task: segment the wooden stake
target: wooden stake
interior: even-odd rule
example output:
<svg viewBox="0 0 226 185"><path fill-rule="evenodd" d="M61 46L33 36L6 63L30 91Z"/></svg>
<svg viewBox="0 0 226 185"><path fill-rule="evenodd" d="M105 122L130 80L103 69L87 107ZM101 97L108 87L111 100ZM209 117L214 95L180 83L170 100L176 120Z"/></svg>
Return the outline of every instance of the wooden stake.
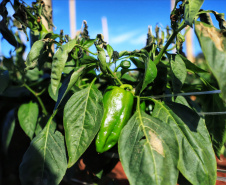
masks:
<svg viewBox="0 0 226 185"><path fill-rule="evenodd" d="M72 39L74 39L76 34L76 0L69 0L69 10L70 26L70 34Z"/></svg>

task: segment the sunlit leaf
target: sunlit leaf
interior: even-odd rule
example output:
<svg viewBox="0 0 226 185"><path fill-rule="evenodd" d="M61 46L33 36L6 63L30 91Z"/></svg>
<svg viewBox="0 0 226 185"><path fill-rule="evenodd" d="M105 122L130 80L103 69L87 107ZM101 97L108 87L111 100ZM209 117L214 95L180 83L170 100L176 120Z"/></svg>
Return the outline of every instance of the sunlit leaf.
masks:
<svg viewBox="0 0 226 185"><path fill-rule="evenodd" d="M103 113L103 108L102 95L100 91L92 84L91 84L86 88L73 94L71 98L70 98L65 106L64 111L64 122L65 136L67 148L69 159L68 163L68 167L71 167L79 158L83 154L90 144L99 130L102 117Z"/></svg>
<svg viewBox="0 0 226 185"><path fill-rule="evenodd" d="M168 124L141 111L137 111L128 122L122 131L120 136L119 143L119 155L125 172L128 178L131 185L145 185L149 184L156 185L173 185L177 184L178 172L177 165L179 157L178 143L175 134Z"/></svg>
<svg viewBox="0 0 226 185"><path fill-rule="evenodd" d="M178 168L183 175L191 184L200 184L211 185L215 184L216 180L216 161L215 156L209 134L203 119L197 115L194 111L187 107L178 103L168 102L167 105L158 101L154 101L155 107L152 116L156 117L169 124L174 131L176 135L177 139L179 143L179 157Z"/></svg>

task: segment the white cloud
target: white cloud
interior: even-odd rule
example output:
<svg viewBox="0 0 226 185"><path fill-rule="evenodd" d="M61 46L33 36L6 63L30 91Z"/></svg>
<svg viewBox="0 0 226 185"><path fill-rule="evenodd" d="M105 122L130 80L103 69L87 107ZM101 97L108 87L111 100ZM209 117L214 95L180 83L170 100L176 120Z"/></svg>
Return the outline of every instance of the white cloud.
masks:
<svg viewBox="0 0 226 185"><path fill-rule="evenodd" d="M128 41L136 35L137 35L138 31L133 31L125 33L124 33L120 35L111 37L110 35L110 42L108 43L113 44L120 44L124 42Z"/></svg>
<svg viewBox="0 0 226 185"><path fill-rule="evenodd" d="M130 43L134 45L138 45L141 44L145 45L146 44L147 34L143 34L138 37L130 40Z"/></svg>

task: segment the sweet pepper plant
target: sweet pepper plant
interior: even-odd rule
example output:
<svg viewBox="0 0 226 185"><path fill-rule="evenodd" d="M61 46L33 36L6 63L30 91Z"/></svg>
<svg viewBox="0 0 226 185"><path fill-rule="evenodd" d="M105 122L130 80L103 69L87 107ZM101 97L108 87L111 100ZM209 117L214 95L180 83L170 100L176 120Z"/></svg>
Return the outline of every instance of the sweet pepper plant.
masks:
<svg viewBox="0 0 226 185"><path fill-rule="evenodd" d="M201 10L204 0L176 0L175 6L170 16L171 26L161 31L157 25L154 33L148 30L146 46L138 50L130 51L116 51L106 42L100 33L93 40L89 37L87 24L84 20L84 27L75 38L71 38L62 31L58 33L48 32L42 21L46 19L52 27L50 16L46 10L43 2L38 0L30 5L20 0L3 0L0 5L0 13L2 17L0 24L0 32L4 39L15 48L8 57L1 57L0 75L1 149L1 156L0 171L2 176L13 174L15 179L19 176L21 185L55 185L67 182L77 171L78 161L82 159L90 175L89 181L100 185L106 175L113 167L119 159L131 185L174 185L178 184L214 185L216 181L216 155L218 159L225 141L226 125L226 115L206 115L202 112L226 112L225 102L226 98L226 22L223 14L210 10ZM207 71L190 62L183 51L184 36L187 32L181 32L186 28L194 29L205 57ZM199 101L193 101L188 97L180 96L180 93L221 90L221 94L211 94L198 96ZM24 31L32 47L24 61L25 45L21 40L17 30ZM202 73L212 73L217 83L213 84ZM11 5L15 12L13 17L8 17L7 4ZM188 83L187 74L198 80L197 83ZM219 28L215 27L211 20L210 13L219 23ZM15 161L15 151L17 156ZM175 48L176 52L171 51Z"/></svg>

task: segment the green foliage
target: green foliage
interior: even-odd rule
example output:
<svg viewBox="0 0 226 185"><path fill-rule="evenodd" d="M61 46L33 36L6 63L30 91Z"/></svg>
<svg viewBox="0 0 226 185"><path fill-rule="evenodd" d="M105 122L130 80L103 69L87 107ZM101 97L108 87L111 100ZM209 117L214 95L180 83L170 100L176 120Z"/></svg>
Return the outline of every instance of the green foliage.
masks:
<svg viewBox="0 0 226 185"><path fill-rule="evenodd" d="M20 182L9 183L3 176L3 184L19 184L26 185L39 184L56 185L62 183L69 184L74 175L84 173L79 170L79 161L83 160L88 177L87 181L102 185L108 172L112 170L118 160L122 162L123 168L131 185L144 185L187 184L214 185L216 181L216 162L215 155L219 157L226 139L226 115L205 115L204 112L226 112L226 97L225 28L226 23L223 14L210 10L200 10L204 0L189 0L183 1L177 0L171 15L171 28L167 27L165 31L156 26L154 36L149 28L147 36L147 45L137 50L116 52L104 39L100 33L93 39L89 38L88 27L84 20L84 28L72 39L61 30L60 34L49 32L41 22L45 18L52 27L49 15L41 1L34 2L30 7L22 1L16 1L3 0L0 5L0 14L2 18L0 25L1 34L15 49L9 58L2 57L0 71L0 80L1 144L1 155L0 174L2 170L7 176L16 175ZM108 129L114 139L114 146L100 155L95 149L95 139L98 135L103 115L108 111L114 111L122 109L114 107L108 110L103 106L103 94L109 86L123 86L126 91L132 91L134 102L131 115L121 112L117 119L129 118L123 129L116 128L117 134ZM191 63L184 54L182 46L185 38L181 32L187 26L194 27L205 57L201 64ZM26 35L28 29L31 34L31 49L25 61L23 58L26 48L15 31L15 27L24 31ZM181 93L218 90L220 88L221 94L200 95L195 102L188 97L176 96ZM14 20L8 17L6 5L10 3L15 11ZM219 24L219 30L213 25L209 13L213 13ZM90 47L96 48L95 52L90 51ZM15 153L19 156L14 158L11 156ZM178 49L175 53L171 52L174 48ZM120 103L114 102L115 106L120 106ZM12 165L16 170L8 169ZM158 100L151 98L161 96ZM11 28L8 23L14 23ZM57 52L52 51L53 46ZM114 156L120 156L116 160Z"/></svg>

